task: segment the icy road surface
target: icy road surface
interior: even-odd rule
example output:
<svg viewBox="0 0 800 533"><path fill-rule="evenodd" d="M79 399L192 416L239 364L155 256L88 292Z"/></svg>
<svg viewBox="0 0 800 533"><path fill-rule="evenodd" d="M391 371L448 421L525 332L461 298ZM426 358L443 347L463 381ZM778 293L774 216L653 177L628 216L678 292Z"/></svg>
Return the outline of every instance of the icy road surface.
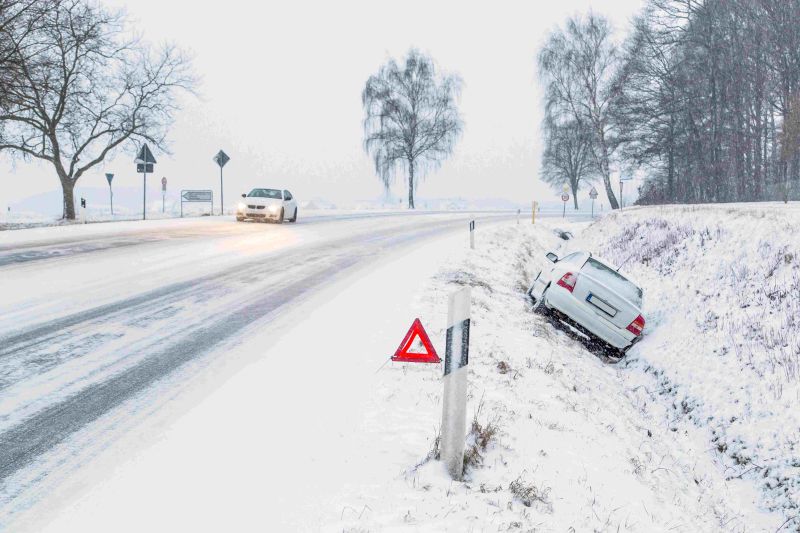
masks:
<svg viewBox="0 0 800 533"><path fill-rule="evenodd" d="M174 394L167 386L149 395L154 385L188 363L220 351L220 347L235 340L251 326L264 325L342 275L408 245L461 230L465 239L468 219L475 218L481 224L510 218L509 214L456 214L353 216L308 218L295 225L236 223L230 218L135 222L25 230L0 234L0 403L0 525L41 497L38 485L58 471L68 472L106 446L131 421L94 433L92 424L133 398L154 396L152 409L157 409L157 397ZM78 445L69 441L78 433L92 436ZM147 412L137 407L136 417Z"/></svg>

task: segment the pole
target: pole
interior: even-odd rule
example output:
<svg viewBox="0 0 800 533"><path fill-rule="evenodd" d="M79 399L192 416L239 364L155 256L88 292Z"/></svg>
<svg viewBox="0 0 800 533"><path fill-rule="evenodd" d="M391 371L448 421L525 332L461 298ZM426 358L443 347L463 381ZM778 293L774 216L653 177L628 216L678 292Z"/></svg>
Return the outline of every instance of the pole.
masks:
<svg viewBox="0 0 800 533"><path fill-rule="evenodd" d="M532 203L532 224L535 224L536 213L537 207L537 203L538 202L534 201Z"/></svg>
<svg viewBox="0 0 800 533"><path fill-rule="evenodd" d="M593 219L594 217L593 212L594 204L594 200L592 197L591 208L591 218Z"/></svg>
<svg viewBox="0 0 800 533"><path fill-rule="evenodd" d="M443 413L441 439L441 457L454 480L462 479L466 428L466 408L469 346L471 287L466 287L449 295L444 378Z"/></svg>
<svg viewBox="0 0 800 533"><path fill-rule="evenodd" d="M520 223L520 217L521 211L519 208L517 211L517 225L521 224Z"/></svg>
<svg viewBox="0 0 800 533"><path fill-rule="evenodd" d="M469 227L470 235L470 248L474 250L475 249L474 234L475 225L475 221L473 220L474 221L470 221Z"/></svg>
<svg viewBox="0 0 800 533"><path fill-rule="evenodd" d="M223 169L221 165L220 168L220 187L221 209L221 215L224 215L224 202L223 181Z"/></svg>
<svg viewBox="0 0 800 533"><path fill-rule="evenodd" d="M146 185L147 167L145 162L144 167L143 180L143 220L146 220Z"/></svg>
<svg viewBox="0 0 800 533"><path fill-rule="evenodd" d="M112 188L111 183L109 183L110 197L110 202L111 214L113 218L113 192Z"/></svg>
<svg viewBox="0 0 800 533"><path fill-rule="evenodd" d="M620 201L619 203L620 207L620 211L624 210L623 209L623 204L622 200L623 196L623 181L620 177Z"/></svg>
<svg viewBox="0 0 800 533"><path fill-rule="evenodd" d="M563 209L562 218L565 218L566 203L568 202L564 201L563 204Z"/></svg>

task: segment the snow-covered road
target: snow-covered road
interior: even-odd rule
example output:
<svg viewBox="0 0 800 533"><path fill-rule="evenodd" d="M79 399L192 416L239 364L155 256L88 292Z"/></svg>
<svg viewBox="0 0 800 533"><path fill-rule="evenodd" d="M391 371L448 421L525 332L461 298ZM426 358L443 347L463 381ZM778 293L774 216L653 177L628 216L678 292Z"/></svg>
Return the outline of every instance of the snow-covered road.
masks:
<svg viewBox="0 0 800 533"><path fill-rule="evenodd" d="M70 471L114 440L125 427L135 427L134 420L174 393L168 386L158 390L165 378L195 362L219 356L226 346L246 338L256 328L274 330L273 338L280 338L279 317L345 276L407 246L462 230L465 238L468 219L475 218L480 223L509 219L508 214L451 214L315 217L294 225L237 224L226 218L123 223L28 230L0 235L0 361L0 518L0 524L40 498L42 480ZM100 433L92 426L103 417L115 422ZM140 402L129 417L122 414L133 400ZM80 440L79 435L91 435L91 439Z"/></svg>

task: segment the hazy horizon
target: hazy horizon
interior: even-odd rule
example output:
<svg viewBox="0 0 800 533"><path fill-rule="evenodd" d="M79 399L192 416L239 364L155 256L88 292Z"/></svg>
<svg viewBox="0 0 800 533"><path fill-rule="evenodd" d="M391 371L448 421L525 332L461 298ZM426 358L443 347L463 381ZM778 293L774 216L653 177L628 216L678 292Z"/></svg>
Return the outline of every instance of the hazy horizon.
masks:
<svg viewBox="0 0 800 533"><path fill-rule="evenodd" d="M465 80L460 105L466 127L452 157L422 180L418 190L420 199L460 197L466 199L495 198L526 204L532 199L553 200L557 194L538 180L540 148L541 94L536 77L536 53L547 34L568 16L591 8L609 17L620 32L641 5L641 0L606 2L579 0L543 5L518 2L493 3L491 10L455 2L435 3L409 2L397 13L369 2L268 4L252 6L236 1L220 6L175 4L145 0L129 3L117 0L103 4L126 9L132 29L151 42L172 41L193 55L194 71L200 76L199 97L186 96L169 136L172 155L155 152L158 163L147 187L157 189L161 177L167 176L171 193L185 187L219 189L219 172L211 157L222 148L232 157L225 169L226 205L241 192L258 185L286 187L301 199L323 198L333 202L381 197L383 188L363 147L361 91L368 76L390 57L400 58L413 46L431 55L443 71L458 73ZM40 162L11 161L4 154L0 168L0 209L43 192L61 190L53 169ZM92 169L78 181L77 188L107 187L104 173L113 171L115 187L140 187L142 181L128 152L119 152L116 157ZM404 180L398 177L391 192L403 198ZM381 26L381 21L393 18L392 27Z"/></svg>

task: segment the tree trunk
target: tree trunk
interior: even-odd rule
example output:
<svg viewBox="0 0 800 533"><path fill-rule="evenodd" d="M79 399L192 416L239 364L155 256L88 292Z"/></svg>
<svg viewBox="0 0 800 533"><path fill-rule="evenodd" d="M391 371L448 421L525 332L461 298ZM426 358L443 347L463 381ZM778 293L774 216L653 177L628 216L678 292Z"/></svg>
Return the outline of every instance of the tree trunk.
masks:
<svg viewBox="0 0 800 533"><path fill-rule="evenodd" d="M415 209L414 200L414 162L410 160L409 165L409 184L408 201L408 205L409 209Z"/></svg>
<svg viewBox="0 0 800 533"><path fill-rule="evenodd" d="M574 208L576 211L580 209L579 208L577 197L577 194L578 188L577 184L572 184L572 190L573 196Z"/></svg>
<svg viewBox="0 0 800 533"><path fill-rule="evenodd" d="M61 178L61 182L63 195L63 219L70 220L75 220L76 216L75 212L74 191L75 182L68 178Z"/></svg>

